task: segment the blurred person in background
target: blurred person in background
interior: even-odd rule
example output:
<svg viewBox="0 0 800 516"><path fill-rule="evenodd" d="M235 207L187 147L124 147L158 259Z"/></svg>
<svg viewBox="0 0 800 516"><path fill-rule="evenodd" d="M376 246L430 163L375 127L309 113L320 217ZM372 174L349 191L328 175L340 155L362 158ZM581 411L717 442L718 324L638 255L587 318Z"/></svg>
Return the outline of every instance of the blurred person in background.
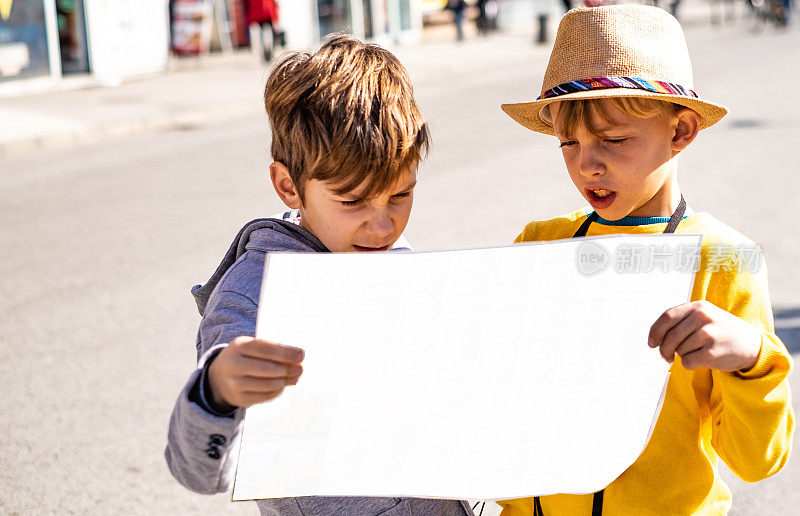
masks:
<svg viewBox="0 0 800 516"><path fill-rule="evenodd" d="M247 17L249 26L258 25L260 29L260 33L259 41L253 41L251 44L260 46L263 52L263 58L265 62L271 61L276 46L285 46L285 32L280 28L279 21L279 10L276 0L248 0L247 5Z"/></svg>
<svg viewBox="0 0 800 516"><path fill-rule="evenodd" d="M485 35L492 31L497 29L497 23L498 5L496 0L478 0L476 6L478 9L478 16L476 19L476 24L479 35Z"/></svg>
<svg viewBox="0 0 800 516"><path fill-rule="evenodd" d="M791 11L793 6L794 0L781 0L782 12L782 18L779 24L783 26L787 26L791 19Z"/></svg>
<svg viewBox="0 0 800 516"><path fill-rule="evenodd" d="M465 0L448 0L445 8L452 11L454 14L454 21L456 29L456 36L458 41L463 41L464 37L463 27L466 9L467 7Z"/></svg>

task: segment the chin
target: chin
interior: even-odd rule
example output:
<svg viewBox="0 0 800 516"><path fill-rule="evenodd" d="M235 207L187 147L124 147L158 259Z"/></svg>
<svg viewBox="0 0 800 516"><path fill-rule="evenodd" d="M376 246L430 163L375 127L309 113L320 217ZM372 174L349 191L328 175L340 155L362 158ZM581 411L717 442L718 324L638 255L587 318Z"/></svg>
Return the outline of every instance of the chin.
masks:
<svg viewBox="0 0 800 516"><path fill-rule="evenodd" d="M595 212L604 219L609 220L614 220L616 210L609 208L603 208L599 209L595 207L590 205L591 210Z"/></svg>
<svg viewBox="0 0 800 516"><path fill-rule="evenodd" d="M617 221L631 215L631 212L635 210L635 206L626 206L618 196L610 206L594 210L604 219L610 221Z"/></svg>

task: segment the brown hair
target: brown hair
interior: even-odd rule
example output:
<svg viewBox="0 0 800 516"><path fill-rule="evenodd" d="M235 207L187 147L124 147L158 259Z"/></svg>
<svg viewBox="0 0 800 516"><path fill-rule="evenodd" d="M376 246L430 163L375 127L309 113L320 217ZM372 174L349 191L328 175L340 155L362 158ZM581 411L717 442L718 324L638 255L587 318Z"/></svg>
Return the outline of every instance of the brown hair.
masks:
<svg viewBox="0 0 800 516"><path fill-rule="evenodd" d="M377 45L363 43L351 35L334 34L326 38L316 53L300 52L291 53L279 61L268 78L264 94L265 107L269 117L272 135L272 158L286 165L302 199L304 182L310 179L332 181L339 195L348 192L365 183L360 197L367 198L384 191L397 181L403 172L414 168L428 151L430 144L429 129L413 97L413 88L406 70L394 55Z"/></svg>
<svg viewBox="0 0 800 516"><path fill-rule="evenodd" d="M606 123L612 122L601 100L610 100L615 107L630 117L644 119L660 116L667 116L673 114L683 107L666 101L641 97L606 97L606 98L581 99L560 101L557 117L553 124L554 128L558 127L558 132L567 135L573 135L577 126L585 127L593 136L600 136L594 121L595 116Z"/></svg>

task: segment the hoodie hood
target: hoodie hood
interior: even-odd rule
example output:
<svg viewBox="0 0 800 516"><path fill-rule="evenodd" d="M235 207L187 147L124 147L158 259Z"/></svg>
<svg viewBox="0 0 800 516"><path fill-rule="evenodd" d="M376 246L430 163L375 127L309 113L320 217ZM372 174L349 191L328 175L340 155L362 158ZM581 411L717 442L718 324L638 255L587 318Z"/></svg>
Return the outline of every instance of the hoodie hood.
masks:
<svg viewBox="0 0 800 516"><path fill-rule="evenodd" d="M209 280L203 285L195 285L191 291L195 299L199 313L203 315L211 293L230 267L247 251L274 252L330 252L318 238L302 227L289 221L272 218L254 220L248 223L239 231L221 262Z"/></svg>

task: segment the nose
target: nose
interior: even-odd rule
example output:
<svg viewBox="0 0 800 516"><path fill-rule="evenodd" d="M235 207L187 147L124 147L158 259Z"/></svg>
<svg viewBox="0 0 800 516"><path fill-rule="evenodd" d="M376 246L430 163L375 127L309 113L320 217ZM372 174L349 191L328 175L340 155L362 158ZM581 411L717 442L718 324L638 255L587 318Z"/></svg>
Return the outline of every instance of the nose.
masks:
<svg viewBox="0 0 800 516"><path fill-rule="evenodd" d="M394 227L390 205L387 203L379 206L373 206L371 216L367 222L366 227L366 231L375 241L372 243L379 244L384 243L393 233Z"/></svg>
<svg viewBox="0 0 800 516"><path fill-rule="evenodd" d="M600 158L599 150L592 145L581 146L579 163L580 167L580 173L586 178L604 174L605 170Z"/></svg>

